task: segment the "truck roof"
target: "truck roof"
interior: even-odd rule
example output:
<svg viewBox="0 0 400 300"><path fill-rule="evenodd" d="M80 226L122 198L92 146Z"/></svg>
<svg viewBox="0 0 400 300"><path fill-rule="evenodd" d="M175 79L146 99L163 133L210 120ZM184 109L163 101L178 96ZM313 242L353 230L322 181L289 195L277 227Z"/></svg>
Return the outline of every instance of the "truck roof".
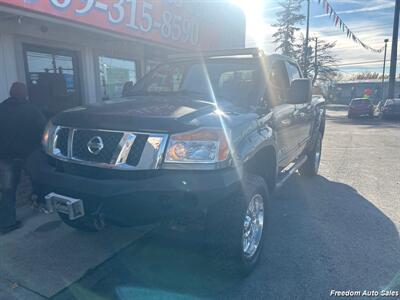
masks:
<svg viewBox="0 0 400 300"><path fill-rule="evenodd" d="M263 57L273 61L279 59L289 61L297 64L297 62L286 56L279 54L265 54L263 50L258 48L244 48L240 49L234 49L220 50L200 52L196 52L180 53L167 56L169 60L179 61L184 60L208 59L227 58L252 58Z"/></svg>

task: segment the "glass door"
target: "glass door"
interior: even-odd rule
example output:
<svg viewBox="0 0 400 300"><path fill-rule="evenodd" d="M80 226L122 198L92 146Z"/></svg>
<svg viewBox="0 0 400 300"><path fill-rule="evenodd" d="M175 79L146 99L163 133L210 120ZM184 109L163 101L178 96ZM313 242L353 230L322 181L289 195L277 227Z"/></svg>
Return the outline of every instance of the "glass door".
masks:
<svg viewBox="0 0 400 300"><path fill-rule="evenodd" d="M82 104L79 74L78 54L76 51L48 48L31 45L24 45L24 53L26 76L27 85L31 102L39 107L46 116L50 117L63 110Z"/></svg>

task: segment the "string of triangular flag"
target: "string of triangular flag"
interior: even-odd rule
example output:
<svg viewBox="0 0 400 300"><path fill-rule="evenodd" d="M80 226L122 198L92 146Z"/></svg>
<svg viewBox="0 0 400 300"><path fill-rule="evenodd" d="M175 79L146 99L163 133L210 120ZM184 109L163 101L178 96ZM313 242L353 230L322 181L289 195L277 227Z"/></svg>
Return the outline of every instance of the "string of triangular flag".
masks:
<svg viewBox="0 0 400 300"><path fill-rule="evenodd" d="M371 47L367 45L358 38L349 28L334 10L330 4L327 0L318 0L318 4L322 4L323 8L326 13L332 20L335 27L339 27L345 34L346 32L347 37L352 40L356 43L361 45L364 48L375 53L380 53L383 51L384 47L380 49L376 49Z"/></svg>

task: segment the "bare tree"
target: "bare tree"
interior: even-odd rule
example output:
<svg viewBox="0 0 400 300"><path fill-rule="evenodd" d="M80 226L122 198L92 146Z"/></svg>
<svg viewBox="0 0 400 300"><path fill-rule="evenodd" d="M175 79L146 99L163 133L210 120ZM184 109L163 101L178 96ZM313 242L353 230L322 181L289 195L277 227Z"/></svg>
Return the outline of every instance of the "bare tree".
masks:
<svg viewBox="0 0 400 300"><path fill-rule="evenodd" d="M309 40L309 45L308 56L305 61L302 56L304 44L305 37L301 35L299 41L296 45L298 55L297 59L304 73L308 74L311 79L312 79L313 85L317 82L326 82L331 80L331 78L336 76L338 71L336 65L339 59L332 53L332 49L336 46L336 41L332 42L328 42L322 39L315 37L311 37ZM315 55L317 56L315 60Z"/></svg>

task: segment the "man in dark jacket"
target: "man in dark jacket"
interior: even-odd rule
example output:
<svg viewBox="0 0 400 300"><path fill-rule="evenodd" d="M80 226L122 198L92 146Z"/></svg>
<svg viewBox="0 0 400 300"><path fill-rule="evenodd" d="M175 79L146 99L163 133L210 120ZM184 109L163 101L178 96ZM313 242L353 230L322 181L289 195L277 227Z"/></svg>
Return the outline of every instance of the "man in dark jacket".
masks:
<svg viewBox="0 0 400 300"><path fill-rule="evenodd" d="M20 82L14 82L10 90L10 97L0 104L0 234L4 234L20 227L20 223L16 219L16 211L15 207L16 197L16 192L22 166L27 157L36 149L40 146L41 136L45 126L46 120L40 111L28 101L27 96L28 96L25 84Z"/></svg>

